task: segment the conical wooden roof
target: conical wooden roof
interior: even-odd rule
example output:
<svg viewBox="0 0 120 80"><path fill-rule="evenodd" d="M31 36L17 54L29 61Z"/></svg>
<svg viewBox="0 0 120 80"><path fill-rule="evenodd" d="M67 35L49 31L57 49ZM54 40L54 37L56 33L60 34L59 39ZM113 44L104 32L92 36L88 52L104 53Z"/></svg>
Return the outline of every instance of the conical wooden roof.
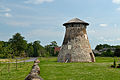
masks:
<svg viewBox="0 0 120 80"><path fill-rule="evenodd" d="M68 24L75 24L73 23L82 24L90 25L88 23L81 20L77 18L74 18L69 21L63 24L64 26Z"/></svg>

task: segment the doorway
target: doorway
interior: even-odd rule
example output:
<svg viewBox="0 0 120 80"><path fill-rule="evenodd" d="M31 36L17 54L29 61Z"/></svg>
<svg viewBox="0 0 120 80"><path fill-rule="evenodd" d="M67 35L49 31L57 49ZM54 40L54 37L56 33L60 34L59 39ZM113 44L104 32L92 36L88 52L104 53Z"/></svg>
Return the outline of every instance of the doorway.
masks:
<svg viewBox="0 0 120 80"><path fill-rule="evenodd" d="M71 53L70 55L69 53L65 55L65 63L71 62Z"/></svg>
<svg viewBox="0 0 120 80"><path fill-rule="evenodd" d="M90 53L91 61L94 62L94 58L92 53Z"/></svg>

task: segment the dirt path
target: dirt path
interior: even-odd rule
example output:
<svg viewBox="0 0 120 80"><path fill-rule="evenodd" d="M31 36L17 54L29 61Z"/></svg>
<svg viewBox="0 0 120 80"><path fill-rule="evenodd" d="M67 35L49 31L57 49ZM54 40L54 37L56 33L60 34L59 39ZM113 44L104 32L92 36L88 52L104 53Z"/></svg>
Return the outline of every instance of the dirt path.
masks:
<svg viewBox="0 0 120 80"><path fill-rule="evenodd" d="M31 62L36 60L37 58L36 56L35 58L31 58L27 60L17 61L17 64L18 63L27 62ZM16 63L16 62L0 62L3 63Z"/></svg>

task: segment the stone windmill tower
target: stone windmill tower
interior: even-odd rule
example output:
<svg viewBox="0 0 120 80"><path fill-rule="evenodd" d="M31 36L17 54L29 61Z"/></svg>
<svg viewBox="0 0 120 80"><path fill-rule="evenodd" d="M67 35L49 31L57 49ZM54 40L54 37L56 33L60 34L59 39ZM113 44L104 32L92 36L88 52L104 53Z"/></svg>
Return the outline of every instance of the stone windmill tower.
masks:
<svg viewBox="0 0 120 80"><path fill-rule="evenodd" d="M71 20L66 23L62 24L66 27L66 31L63 43L60 51L58 57L58 62L95 62L95 58L90 46L89 41L87 36L86 27L86 26L90 25L89 24L77 18L75 18Z"/></svg>

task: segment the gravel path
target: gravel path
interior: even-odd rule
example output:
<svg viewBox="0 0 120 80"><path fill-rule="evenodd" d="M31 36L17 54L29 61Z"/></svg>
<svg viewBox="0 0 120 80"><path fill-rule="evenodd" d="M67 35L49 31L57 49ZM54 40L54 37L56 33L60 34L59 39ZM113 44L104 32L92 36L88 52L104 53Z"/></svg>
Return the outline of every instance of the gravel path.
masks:
<svg viewBox="0 0 120 80"><path fill-rule="evenodd" d="M38 58L31 58L27 60L26 59L25 62L30 62L37 60L36 59ZM24 61L25 60L22 61L18 61L18 63L24 62Z"/></svg>
<svg viewBox="0 0 120 80"><path fill-rule="evenodd" d="M36 57L34 58L30 58L30 59L23 61L25 60L19 61L16 62L18 63L27 62L31 62L36 60L38 58ZM3 63L17 63L15 62L0 62Z"/></svg>

